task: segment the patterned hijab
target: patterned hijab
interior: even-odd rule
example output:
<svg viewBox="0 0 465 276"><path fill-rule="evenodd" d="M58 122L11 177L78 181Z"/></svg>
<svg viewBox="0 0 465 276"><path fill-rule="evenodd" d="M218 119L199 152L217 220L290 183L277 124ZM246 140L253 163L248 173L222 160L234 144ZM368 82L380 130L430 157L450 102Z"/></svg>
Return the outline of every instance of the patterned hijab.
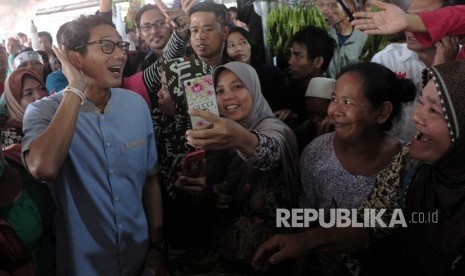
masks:
<svg viewBox="0 0 465 276"><path fill-rule="evenodd" d="M410 188L406 203L406 219L413 212L421 211L430 213L438 211L438 223L420 224L410 224L407 229L408 233L407 241L408 245L406 262L410 262L411 272L417 274L423 274L446 275L454 261L465 246L465 127L465 61L461 60L434 66L425 70L424 75L424 84L432 79L437 89L448 126L452 143L447 153L435 164L422 164L419 168Z"/></svg>
<svg viewBox="0 0 465 276"><path fill-rule="evenodd" d="M35 71L28 69L17 69L12 72L7 78L5 82L5 89L4 93L6 101L6 105L10 118L8 125L22 130L23 119L25 110L22 108L20 103L21 99L22 88L25 77L29 77L34 79L38 81L44 88L45 85L42 79Z"/></svg>
<svg viewBox="0 0 465 276"><path fill-rule="evenodd" d="M250 92L253 104L251 113L244 120L237 122L247 129L252 130L265 135L276 139L279 143L282 159L281 158L284 180L286 185L285 190L286 194L292 206L296 206L298 199L298 195L300 187L298 168L299 160L299 156L296 139L291 129L284 123L275 117L268 103L262 94L259 79L255 69L246 63L238 62L232 62L216 67L214 73L214 82L216 87L219 74L224 70L228 70L235 74L244 84ZM237 173L243 173L239 169Z"/></svg>
<svg viewBox="0 0 465 276"><path fill-rule="evenodd" d="M160 112L158 102L154 101L153 121L156 134L158 152L161 166L160 177L163 187L165 187L167 194L170 198L175 198L177 189L173 186L180 173L182 168L182 161L185 155L194 149L188 145L185 136L185 132L190 126L190 119L188 115L183 86L184 81L192 78L211 74L212 70L209 66L197 59L186 57L163 62L162 69L165 73L167 84L171 99L175 107L175 115L171 117Z"/></svg>

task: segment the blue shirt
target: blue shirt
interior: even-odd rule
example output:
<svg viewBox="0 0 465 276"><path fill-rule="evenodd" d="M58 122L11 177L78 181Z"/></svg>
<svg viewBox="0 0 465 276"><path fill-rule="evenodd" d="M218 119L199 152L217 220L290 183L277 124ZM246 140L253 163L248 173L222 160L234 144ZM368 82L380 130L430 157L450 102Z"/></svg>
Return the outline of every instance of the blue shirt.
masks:
<svg viewBox="0 0 465 276"><path fill-rule="evenodd" d="M59 69L49 74L46 79L46 87L50 95L51 94L57 93L63 90L68 84L66 77L63 73L61 69Z"/></svg>
<svg viewBox="0 0 465 276"><path fill-rule="evenodd" d="M110 98L102 115L92 102L86 101L80 110L75 133L67 156L55 181L47 184L57 206L55 225L57 244L57 275L138 275L143 266L148 248L149 234L147 222L142 203L142 193L146 177L155 173L157 158L152 122L147 105L139 95L123 89L112 89ZM29 104L24 119L24 127L23 152L27 151L33 141L50 123L63 97L62 92Z"/></svg>

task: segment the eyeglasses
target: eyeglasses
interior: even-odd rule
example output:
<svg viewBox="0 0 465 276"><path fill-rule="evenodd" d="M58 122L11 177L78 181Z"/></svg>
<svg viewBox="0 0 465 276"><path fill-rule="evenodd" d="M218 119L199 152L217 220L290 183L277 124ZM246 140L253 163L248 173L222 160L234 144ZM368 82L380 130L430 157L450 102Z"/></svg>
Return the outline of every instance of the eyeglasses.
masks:
<svg viewBox="0 0 465 276"><path fill-rule="evenodd" d="M162 28L166 25L166 22L162 20L159 20L152 24L150 23L143 24L143 25L138 27L141 31L145 33L150 31L153 28L160 30Z"/></svg>
<svg viewBox="0 0 465 276"><path fill-rule="evenodd" d="M97 40L99 41L95 41L87 43L87 44L75 47L74 50L76 50L80 48L95 44L99 44L100 47L103 53L108 54L112 54L114 51L116 46L126 54L129 50L130 43L129 42L121 41L116 42L109 40Z"/></svg>

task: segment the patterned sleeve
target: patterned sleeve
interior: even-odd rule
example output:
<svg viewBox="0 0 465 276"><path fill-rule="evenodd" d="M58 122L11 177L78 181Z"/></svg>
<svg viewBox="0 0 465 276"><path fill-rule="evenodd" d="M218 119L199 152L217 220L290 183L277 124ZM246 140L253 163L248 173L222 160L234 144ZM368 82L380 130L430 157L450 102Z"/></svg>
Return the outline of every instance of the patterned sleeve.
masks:
<svg viewBox="0 0 465 276"><path fill-rule="evenodd" d="M382 221L388 225L392 217L394 210L401 208L399 201L401 194L402 187L404 184L404 175L410 175L410 169L414 168L415 162L411 159L410 159L408 154L410 145L408 143L394 159L389 166L377 175L375 187L361 208L359 208L358 212L361 219L363 218L365 209L374 209L378 210L383 209L387 209L382 216ZM398 225L396 224L397 227L392 228L386 227L381 227L377 225L371 229L371 237L376 238L381 237L392 233L397 230Z"/></svg>
<svg viewBox="0 0 465 276"><path fill-rule="evenodd" d="M281 157L281 152L280 147L278 141L274 138L269 137L259 133L255 131L251 131L258 136L259 140L256 150L255 154L248 158L239 153L242 159L246 161L249 165L256 169L264 171L270 170L275 168L280 165Z"/></svg>
<svg viewBox="0 0 465 276"><path fill-rule="evenodd" d="M188 40L184 41L178 36L176 32L173 32L167 44L164 48L162 58L158 59L150 66L143 71L143 81L147 89L148 94L152 104L152 106L156 106L156 94L160 88L161 84L160 73L159 68L161 68L161 63L165 60L170 60L184 56L186 51Z"/></svg>

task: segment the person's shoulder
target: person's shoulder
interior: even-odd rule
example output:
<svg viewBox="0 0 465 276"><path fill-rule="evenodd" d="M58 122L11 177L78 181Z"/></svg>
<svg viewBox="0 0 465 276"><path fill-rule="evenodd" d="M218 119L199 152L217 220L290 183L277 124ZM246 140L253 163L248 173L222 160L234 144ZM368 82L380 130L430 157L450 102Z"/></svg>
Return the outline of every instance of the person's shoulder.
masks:
<svg viewBox="0 0 465 276"><path fill-rule="evenodd" d="M302 154L302 155L311 154L311 155L320 154L327 148L332 147L332 143L334 135L334 132L330 132L322 135L320 135L313 139L305 148Z"/></svg>
<svg viewBox="0 0 465 276"><path fill-rule="evenodd" d="M352 35L353 36L355 37L367 39L368 36L363 32L357 29L354 29Z"/></svg>
<svg viewBox="0 0 465 276"><path fill-rule="evenodd" d="M407 47L405 43L392 43L388 45L384 48L384 49L378 52L373 56L372 61L375 62L382 60L386 58L392 59L393 58L401 58L411 54Z"/></svg>
<svg viewBox="0 0 465 276"><path fill-rule="evenodd" d="M44 97L29 104L31 107L32 108L42 109L47 108L57 108L62 100L63 98L63 93L55 93L55 94L48 96ZM28 108L29 110L29 105Z"/></svg>
<svg viewBox="0 0 465 276"><path fill-rule="evenodd" d="M122 88L112 88L112 97L114 96L115 97L115 101L117 101L117 104L123 104L129 106L133 109L140 108L140 105L148 106L142 96L135 92L134 91Z"/></svg>
<svg viewBox="0 0 465 276"><path fill-rule="evenodd" d="M316 137L312 142L315 141L315 144L318 145L325 145L330 144L332 145L333 138L334 136L334 132L330 132L330 133L323 134Z"/></svg>
<svg viewBox="0 0 465 276"><path fill-rule="evenodd" d="M65 88L68 83L68 82L65 76L61 70L56 70L48 75L46 79L46 86L47 90L51 93L58 92Z"/></svg>

